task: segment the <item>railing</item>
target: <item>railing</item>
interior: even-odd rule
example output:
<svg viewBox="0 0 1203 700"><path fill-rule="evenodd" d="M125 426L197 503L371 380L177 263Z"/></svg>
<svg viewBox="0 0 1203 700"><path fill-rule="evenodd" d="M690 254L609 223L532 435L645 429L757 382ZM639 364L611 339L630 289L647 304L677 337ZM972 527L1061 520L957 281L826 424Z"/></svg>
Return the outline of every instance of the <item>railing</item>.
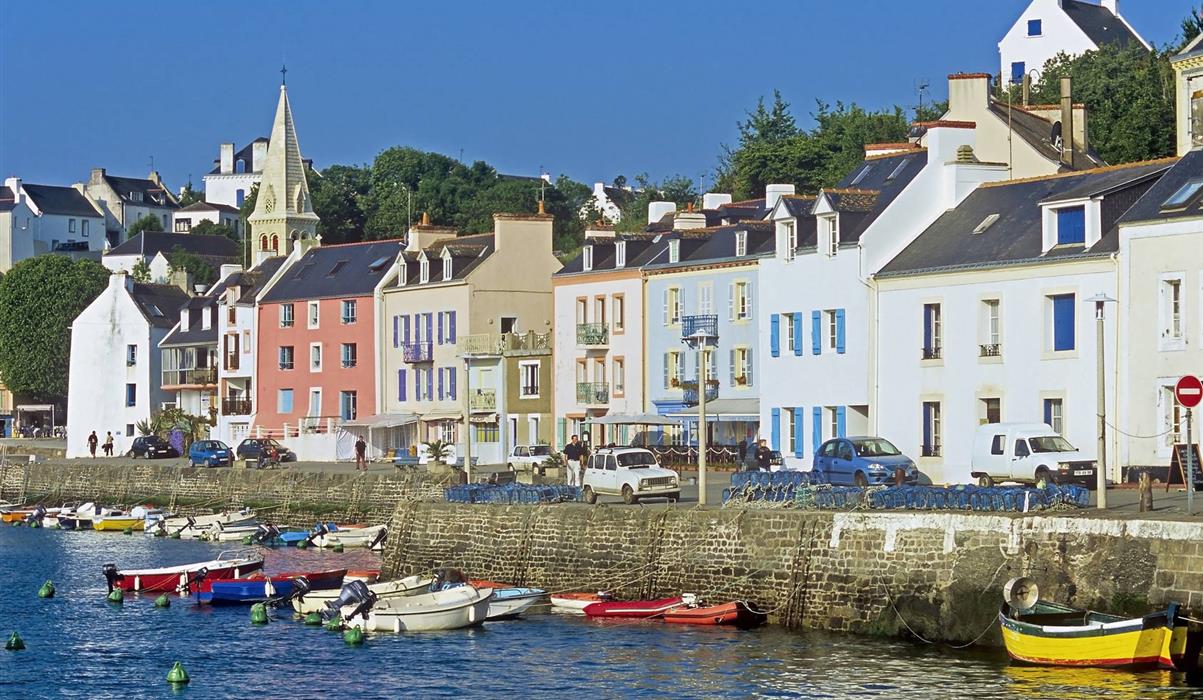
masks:
<svg viewBox="0 0 1203 700"><path fill-rule="evenodd" d="M552 338L550 333L537 333L532 330L525 333L488 334L477 334L462 336L457 340L457 352L461 355L500 355L510 352L550 350L552 346Z"/></svg>
<svg viewBox="0 0 1203 700"><path fill-rule="evenodd" d="M938 457L942 455L941 447L938 443L933 445L923 445L921 448L921 456L926 457Z"/></svg>
<svg viewBox="0 0 1203 700"><path fill-rule="evenodd" d="M222 415L250 415L252 412L252 400L245 398L223 398L221 406Z"/></svg>
<svg viewBox="0 0 1203 700"><path fill-rule="evenodd" d="M403 344L403 358L405 362L414 363L428 362L432 361L432 344L429 342L412 342Z"/></svg>
<svg viewBox="0 0 1203 700"><path fill-rule="evenodd" d="M601 382L584 383L577 383L576 390L576 399L578 404L589 405L608 405L609 401L609 383Z"/></svg>
<svg viewBox="0 0 1203 700"><path fill-rule="evenodd" d="M690 381L682 382L683 394L683 402L689 405L697 405L699 402L698 383L695 379ZM720 382L715 379L706 380L706 390L705 397L708 402L716 400L719 396L719 390Z"/></svg>
<svg viewBox="0 0 1203 700"><path fill-rule="evenodd" d="M1001 357L1001 344L994 343L996 344L983 344L979 346L980 352L980 357Z"/></svg>
<svg viewBox="0 0 1203 700"><path fill-rule="evenodd" d="M472 390L469 396L469 408L473 411L495 411L497 406L496 397L496 390L492 389L479 389Z"/></svg>
<svg viewBox="0 0 1203 700"><path fill-rule="evenodd" d="M922 349L922 360L934 360L941 359L942 354L940 346L934 346L932 347L926 347Z"/></svg>
<svg viewBox="0 0 1203 700"><path fill-rule="evenodd" d="M688 338L696 336L707 336L712 339L717 339L718 335L718 315L690 315L682 317L681 323L682 331L682 338Z"/></svg>
<svg viewBox="0 0 1203 700"><path fill-rule="evenodd" d="M591 346L603 346L608 345L608 329L605 323L578 323L576 327L576 337L578 345Z"/></svg>
<svg viewBox="0 0 1203 700"><path fill-rule="evenodd" d="M202 385L217 384L217 368L201 368L194 369L163 370L161 383L165 386L188 385Z"/></svg>

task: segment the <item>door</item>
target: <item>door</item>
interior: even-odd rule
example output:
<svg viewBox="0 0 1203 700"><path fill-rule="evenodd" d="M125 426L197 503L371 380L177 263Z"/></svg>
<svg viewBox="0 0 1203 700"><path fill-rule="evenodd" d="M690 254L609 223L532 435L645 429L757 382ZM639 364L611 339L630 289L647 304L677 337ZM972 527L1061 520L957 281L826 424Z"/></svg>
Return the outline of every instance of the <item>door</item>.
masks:
<svg viewBox="0 0 1203 700"><path fill-rule="evenodd" d="M1030 450L1027 442L1024 438L1019 438L1014 441L1014 448L1011 466L1010 474L1012 478L1031 479L1034 475L1034 469Z"/></svg>
<svg viewBox="0 0 1203 700"><path fill-rule="evenodd" d="M604 460L604 470L603 483L605 490L609 493L620 493L619 478L619 474L615 455L605 455L600 458Z"/></svg>
<svg viewBox="0 0 1203 700"><path fill-rule="evenodd" d="M512 466L519 467L529 464L528 453L528 449L525 447L518 447L511 450L511 457L509 461Z"/></svg>
<svg viewBox="0 0 1203 700"><path fill-rule="evenodd" d="M594 454L588 458L586 465L584 479L583 483L591 487L595 492L599 493L604 491L605 475L604 462L605 456Z"/></svg>
<svg viewBox="0 0 1203 700"><path fill-rule="evenodd" d="M816 450L814 469L830 481L831 475L831 470L833 466L831 463L834 453L836 441L829 441L822 444L818 450Z"/></svg>
<svg viewBox="0 0 1203 700"><path fill-rule="evenodd" d="M850 442L846 440L840 440L836 442L835 454L832 459L833 467L833 471L837 476L832 480L844 483L852 483L854 476L854 453Z"/></svg>

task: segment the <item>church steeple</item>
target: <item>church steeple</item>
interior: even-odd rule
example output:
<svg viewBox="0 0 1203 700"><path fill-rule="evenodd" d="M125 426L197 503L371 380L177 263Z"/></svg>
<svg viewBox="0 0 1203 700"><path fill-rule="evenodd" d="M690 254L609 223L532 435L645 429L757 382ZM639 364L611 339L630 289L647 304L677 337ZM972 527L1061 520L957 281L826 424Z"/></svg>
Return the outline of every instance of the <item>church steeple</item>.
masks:
<svg viewBox="0 0 1203 700"><path fill-rule="evenodd" d="M255 247L260 251L271 250L278 254L285 254L291 250L293 240L314 239L319 218L313 211L305 172L287 93L286 85L281 83L280 95L260 182L254 211L248 218Z"/></svg>

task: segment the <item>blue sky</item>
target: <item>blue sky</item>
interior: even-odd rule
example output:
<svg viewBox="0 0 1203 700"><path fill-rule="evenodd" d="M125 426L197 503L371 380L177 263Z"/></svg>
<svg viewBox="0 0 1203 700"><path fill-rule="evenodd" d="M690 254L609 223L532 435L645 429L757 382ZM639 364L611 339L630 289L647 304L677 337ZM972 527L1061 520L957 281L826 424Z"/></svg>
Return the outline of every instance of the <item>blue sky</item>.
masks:
<svg viewBox="0 0 1203 700"><path fill-rule="evenodd" d="M188 2L0 2L0 173L52 185L85 180L92 166L120 174L145 175L151 158L174 189L191 177L198 188L222 141L245 142L269 133L282 61L288 64L288 85L304 154L321 168L332 163L365 163L391 145L405 145L491 163L506 173L537 174L540 167L586 182L645 172L657 178L676 173L693 177L712 172L721 144L735 142L737 122L758 98L778 88L802 118L811 112L816 98L878 107L915 103L915 81L927 78L937 99L944 98L948 72L998 70L997 42L1029 0L862 0L858 2L539 2ZM1122 0L1121 11L1147 39L1159 45L1173 41L1194 0Z"/></svg>

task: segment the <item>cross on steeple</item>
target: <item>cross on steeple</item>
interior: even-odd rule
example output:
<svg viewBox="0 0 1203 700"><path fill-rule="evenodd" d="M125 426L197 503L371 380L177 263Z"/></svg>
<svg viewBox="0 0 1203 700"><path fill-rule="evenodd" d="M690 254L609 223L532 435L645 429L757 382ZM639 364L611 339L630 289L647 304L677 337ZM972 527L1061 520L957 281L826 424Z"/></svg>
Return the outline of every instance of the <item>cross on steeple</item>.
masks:
<svg viewBox="0 0 1203 700"><path fill-rule="evenodd" d="M282 86L286 84L286 76L287 70L286 65L282 65L281 72L282 76L282 80L281 82Z"/></svg>

